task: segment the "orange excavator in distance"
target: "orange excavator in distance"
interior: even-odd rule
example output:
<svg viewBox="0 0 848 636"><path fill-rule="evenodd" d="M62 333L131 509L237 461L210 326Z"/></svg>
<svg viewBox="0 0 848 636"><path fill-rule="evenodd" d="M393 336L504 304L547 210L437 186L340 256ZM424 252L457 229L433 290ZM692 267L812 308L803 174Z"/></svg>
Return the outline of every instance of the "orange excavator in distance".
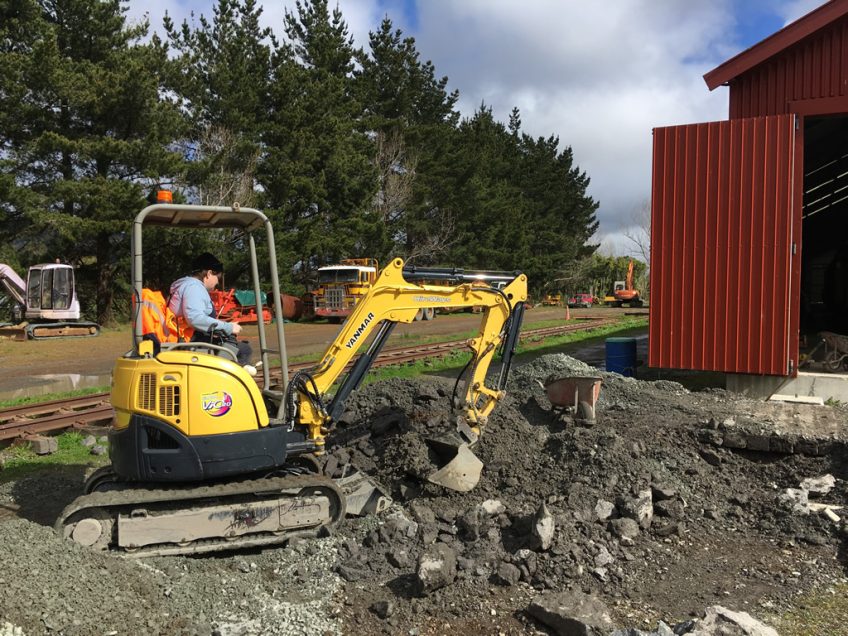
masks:
<svg viewBox="0 0 848 636"><path fill-rule="evenodd" d="M620 307L624 304L628 304L631 307L643 307L643 302L639 290L634 289L634 262L632 259L629 263L625 281L616 281L614 285L614 299L613 306Z"/></svg>

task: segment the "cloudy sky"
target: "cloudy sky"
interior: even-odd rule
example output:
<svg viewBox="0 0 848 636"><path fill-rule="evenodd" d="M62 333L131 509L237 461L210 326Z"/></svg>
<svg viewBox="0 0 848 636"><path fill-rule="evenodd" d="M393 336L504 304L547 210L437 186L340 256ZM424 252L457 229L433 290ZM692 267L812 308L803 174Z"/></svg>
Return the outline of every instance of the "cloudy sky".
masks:
<svg viewBox="0 0 848 636"><path fill-rule="evenodd" d="M626 254L634 247L623 235L637 232L639 212L649 201L651 169L651 128L727 118L727 88L708 91L702 75L825 2L821 0L610 0L595 3L581 0L337 0L357 44L367 46L368 31L376 29L385 14L407 35L413 36L423 59L432 59L439 76L448 76L450 89L459 89L461 113L469 116L482 102L492 107L495 116L505 123L513 106L520 108L524 131L534 136L558 135L561 144L572 146L576 164L591 177L590 193L599 203L600 228L596 238L605 253ZM152 29L160 31L165 10L179 23L193 14L212 16L212 0L129 0L129 16L136 19L148 13ZM265 22L281 35L282 16L295 0L261 0Z"/></svg>

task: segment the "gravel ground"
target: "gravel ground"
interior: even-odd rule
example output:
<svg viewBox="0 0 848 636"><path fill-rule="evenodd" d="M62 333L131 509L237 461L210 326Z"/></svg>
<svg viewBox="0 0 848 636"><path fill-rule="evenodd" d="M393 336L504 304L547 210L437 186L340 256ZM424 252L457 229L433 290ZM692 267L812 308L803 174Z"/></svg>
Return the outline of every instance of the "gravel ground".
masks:
<svg viewBox="0 0 848 636"><path fill-rule="evenodd" d="M547 355L513 371L507 397L497 406L475 451L486 465L479 485L468 494L452 493L421 480L435 465L423 439L449 427L455 419L449 408L453 383L443 379L395 380L368 386L354 397L331 441L332 455L377 476L396 501L382 516L350 519L332 537L302 541L284 548L208 556L130 560L90 552L58 538L50 527L61 509L80 492L83 475L79 467L36 474L0 487L0 505L12 511L1 520L0 635L25 634L409 634L559 634L530 616L526 608L540 595L571 591L600 598L617 628L657 629L658 621L674 626L716 604L762 617L792 605L798 593L846 583L846 524L809 510L801 499L847 505L846 408L761 403L717 390L692 393L672 381L645 382L600 372L564 355ZM600 375L604 381L595 424L576 422L572 414L551 406L539 381L567 375ZM804 479L833 476L830 492L820 493Z"/></svg>

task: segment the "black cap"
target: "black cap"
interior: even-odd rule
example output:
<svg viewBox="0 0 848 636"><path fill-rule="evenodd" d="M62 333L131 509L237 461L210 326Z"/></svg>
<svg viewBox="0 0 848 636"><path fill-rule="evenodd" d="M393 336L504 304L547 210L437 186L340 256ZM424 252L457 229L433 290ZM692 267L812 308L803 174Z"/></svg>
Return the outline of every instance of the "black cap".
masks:
<svg viewBox="0 0 848 636"><path fill-rule="evenodd" d="M218 273L222 273L224 268L222 263L213 255L211 253L205 252L195 258L192 263L192 271L197 272L207 270L211 270Z"/></svg>

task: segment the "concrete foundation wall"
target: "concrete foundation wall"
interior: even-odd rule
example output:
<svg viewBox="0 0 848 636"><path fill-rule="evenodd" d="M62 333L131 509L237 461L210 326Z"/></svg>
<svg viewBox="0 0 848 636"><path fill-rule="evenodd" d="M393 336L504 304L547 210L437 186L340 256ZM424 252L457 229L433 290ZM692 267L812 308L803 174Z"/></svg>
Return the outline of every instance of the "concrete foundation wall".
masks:
<svg viewBox="0 0 848 636"><path fill-rule="evenodd" d="M842 374L800 372L796 378L787 378L776 376L763 376L740 374L727 374L726 386L728 390L754 398L768 399L774 396L784 397L788 399L794 398L800 401L811 401L804 398L821 398L822 401L835 400L842 402L848 402L848 375Z"/></svg>

